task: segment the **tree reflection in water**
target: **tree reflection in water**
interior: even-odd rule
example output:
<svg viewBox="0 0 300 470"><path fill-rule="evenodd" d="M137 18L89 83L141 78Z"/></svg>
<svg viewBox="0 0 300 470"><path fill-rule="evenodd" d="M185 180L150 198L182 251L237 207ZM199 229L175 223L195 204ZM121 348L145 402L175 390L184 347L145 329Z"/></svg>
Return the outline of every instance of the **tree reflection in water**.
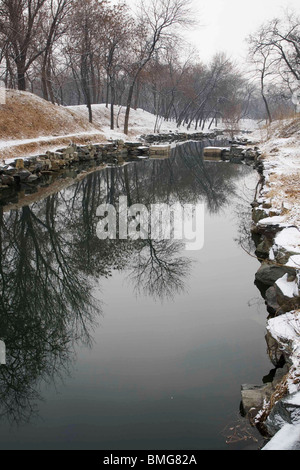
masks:
<svg viewBox="0 0 300 470"><path fill-rule="evenodd" d="M135 287L135 291L139 294L149 295L155 299L173 299L176 294L179 294L185 290L185 279L189 274L192 261L185 257L177 255L184 250L184 245L178 241L162 240L160 241L146 240L140 250L136 251L133 260L130 265L131 271L130 277Z"/></svg>
<svg viewBox="0 0 300 470"><path fill-rule="evenodd" d="M199 144L190 143L176 148L171 159L149 161L93 173L78 183L48 198L18 210L0 213L0 287L1 291L0 308L0 338L5 341L7 352L7 365L0 367L0 402L1 416L19 424L30 419L37 410L39 395L39 386L46 381L52 381L68 372L75 358L75 346L79 343L92 347L93 331L102 312L102 306L93 296L93 290L99 288L102 279L111 276L114 270L129 270L136 292L149 295L156 299L171 298L184 291L191 267L191 260L184 255L184 246L181 242L169 240L159 241L144 240L134 241L109 240L102 242L96 236L97 217L95 212L100 204L109 203L117 205L119 197L127 195L129 205L134 204L172 203L194 204L204 201L209 212L216 212L226 205L230 197L234 196L236 180L243 168L234 165L205 163L199 155Z"/></svg>

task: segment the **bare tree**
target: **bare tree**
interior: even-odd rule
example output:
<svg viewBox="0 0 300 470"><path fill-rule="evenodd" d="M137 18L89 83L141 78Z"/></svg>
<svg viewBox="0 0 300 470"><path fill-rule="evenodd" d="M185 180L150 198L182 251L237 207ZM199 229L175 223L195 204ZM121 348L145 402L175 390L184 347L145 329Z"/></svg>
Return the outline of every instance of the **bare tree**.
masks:
<svg viewBox="0 0 300 470"><path fill-rule="evenodd" d="M136 33L137 39L135 47L134 60L130 65L128 71L130 78L130 82L127 100L124 128L124 133L128 135L129 127L129 120L134 91L135 86L142 71L149 62L153 56L163 45L166 40L170 40L175 28L190 26L193 22L191 18L191 4L190 0L152 0L146 3L142 0L140 8L140 13L138 17Z"/></svg>
<svg viewBox="0 0 300 470"><path fill-rule="evenodd" d="M116 94L117 76L123 70L127 55L128 50L133 32L132 27L133 26L132 19L129 15L126 5L122 4L113 6L110 10L107 20L104 26L105 30L103 39L104 43L104 57L103 62L107 77L107 88L106 103L108 107L109 95L110 91L111 121L111 129L114 130L114 107L116 100Z"/></svg>
<svg viewBox="0 0 300 470"><path fill-rule="evenodd" d="M92 122L93 118L92 110L93 94L95 87L95 70L97 70L97 62L101 57L101 50L104 41L103 36L105 29L104 25L108 20L109 16L109 12L106 1L86 0L83 2L80 0L75 0L73 4L72 12L69 29L67 51L73 64L73 71L76 64L79 70L78 74L80 78L81 87L89 113L89 121Z"/></svg>
<svg viewBox="0 0 300 470"><path fill-rule="evenodd" d="M270 22L267 29L267 33L264 39L263 45L266 47L270 47L278 58L282 67L288 71L297 81L300 81L300 17L292 12L287 12L284 19L275 19Z"/></svg>
<svg viewBox="0 0 300 470"><path fill-rule="evenodd" d="M260 81L261 94L266 108L269 122L272 122L272 117L267 97L267 84L274 86L282 85L291 91L294 87L298 88L300 83L300 17L293 12L287 12L283 19L276 18L261 26L258 31L249 37L249 55L251 63L255 65L255 71Z"/></svg>
<svg viewBox="0 0 300 470"><path fill-rule="evenodd" d="M51 63L53 52L53 48L55 44L67 31L67 20L71 10L73 2L72 0L50 0L48 6L47 17L45 20L43 28L45 39L45 48L42 59L41 76L42 89L44 98L48 100L50 99L54 104L55 101L53 90L51 76L51 69L52 71Z"/></svg>
<svg viewBox="0 0 300 470"><path fill-rule="evenodd" d="M26 90L26 73L35 60L45 51L45 45L39 41L42 26L45 13L45 7L47 0L0 0L0 33L7 49L8 55L14 61L17 71L17 82L19 90Z"/></svg>
<svg viewBox="0 0 300 470"><path fill-rule="evenodd" d="M266 81L274 78L274 67L279 61L273 57L272 52L269 47L263 46L261 42L261 35L263 34L263 30L258 37L250 37L249 42L251 47L249 53L250 62L254 65L254 73L259 79L261 95L265 106L269 123L273 122L270 109L266 93Z"/></svg>

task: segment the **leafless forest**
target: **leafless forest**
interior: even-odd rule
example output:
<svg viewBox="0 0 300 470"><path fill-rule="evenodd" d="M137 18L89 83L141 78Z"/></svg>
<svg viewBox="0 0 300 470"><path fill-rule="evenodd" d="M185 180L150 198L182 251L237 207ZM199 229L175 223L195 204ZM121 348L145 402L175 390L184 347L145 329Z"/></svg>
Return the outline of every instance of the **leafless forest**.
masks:
<svg viewBox="0 0 300 470"><path fill-rule="evenodd" d="M139 9L133 12L125 2L116 4L106 0L0 0L0 54L1 78L7 87L33 92L54 103L64 106L82 104L88 105L90 123L93 119L92 104L105 103L111 110L111 128L114 128L118 106L126 107L124 134L128 133L131 108L142 108L166 120L175 119L178 125L185 124L190 128L200 129L206 126L212 126L220 119L236 126L241 119L252 118L270 121L291 115L295 110L295 102L292 98L298 90L300 75L300 20L296 13L289 11L283 18L276 18L263 25L248 38L249 53L243 64L238 64L218 50L210 63L203 63L200 56L181 36L184 30L199 27L189 0L144 0L139 3Z"/></svg>

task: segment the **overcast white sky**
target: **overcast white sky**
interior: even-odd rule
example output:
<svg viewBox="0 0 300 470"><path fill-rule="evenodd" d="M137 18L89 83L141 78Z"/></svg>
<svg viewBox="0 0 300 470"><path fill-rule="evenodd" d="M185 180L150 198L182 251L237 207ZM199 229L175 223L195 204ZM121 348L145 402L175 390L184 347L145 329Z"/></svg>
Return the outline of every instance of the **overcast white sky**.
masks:
<svg viewBox="0 0 300 470"><path fill-rule="evenodd" d="M246 37L257 29L261 24L270 19L281 16L287 8L292 8L300 14L300 0L294 0L202 0L193 0L195 7L199 12L199 18L202 25L198 30L189 35L195 46L199 49L201 57L205 60L209 60L215 52L222 51L226 52L233 58L240 60L245 56L247 49L245 42Z"/></svg>
<svg viewBox="0 0 300 470"><path fill-rule="evenodd" d="M188 34L188 39L199 51L201 59L205 62L209 61L216 52L224 51L231 57L239 62L245 57L247 50L247 46L245 42L246 37L257 29L264 22L275 17L282 16L285 9L292 8L300 14L300 0L192 0L194 5L195 13L195 17L198 17L200 25L196 30ZM129 5L135 4L138 0L126 0Z"/></svg>

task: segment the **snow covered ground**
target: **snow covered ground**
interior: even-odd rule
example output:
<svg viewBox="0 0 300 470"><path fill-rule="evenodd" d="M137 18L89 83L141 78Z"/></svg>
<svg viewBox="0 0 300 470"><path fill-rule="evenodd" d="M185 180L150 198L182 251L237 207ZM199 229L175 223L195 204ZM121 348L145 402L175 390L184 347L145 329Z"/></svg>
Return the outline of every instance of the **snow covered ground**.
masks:
<svg viewBox="0 0 300 470"><path fill-rule="evenodd" d="M260 141L260 149L263 153L266 182L263 194L264 199L272 204L272 210L277 210L282 218L280 222L287 226L292 225L300 226L300 123L300 117L299 119L276 122L269 128L262 128L253 133L252 138L256 139Z"/></svg>
<svg viewBox="0 0 300 470"><path fill-rule="evenodd" d="M262 450L265 451L283 451L300 450L300 424L296 425L286 423L281 429L274 437Z"/></svg>
<svg viewBox="0 0 300 470"><path fill-rule="evenodd" d="M129 140L133 138L137 138L144 134L154 133L156 125L156 116L148 112L141 109L131 110L130 115L129 134L128 136L123 133L125 116L125 107L121 108L115 105L115 130L110 130L110 108L106 108L105 104L92 105L93 113L93 122L101 127L103 134L107 140L116 139ZM159 120L158 123L160 133L177 132L188 132L186 127L184 126L177 128L175 121L163 121ZM78 106L71 106L67 108L84 119L88 119L88 111L86 106L82 105ZM190 132L195 132L192 128Z"/></svg>
<svg viewBox="0 0 300 470"><path fill-rule="evenodd" d="M272 336L285 350L290 352L290 358L292 365L287 383L289 393L292 395L299 391L299 379L298 375L300 371L300 311L293 311L269 320L267 327Z"/></svg>
<svg viewBox="0 0 300 470"><path fill-rule="evenodd" d="M179 128L174 120L166 121L160 118L158 120L155 115L143 110L144 109L131 110L130 115L129 136L126 136L123 132L125 116L125 107L115 107L115 121L118 121L119 127L112 131L110 128L110 108L106 108L105 104L99 104L97 105L93 105L93 122L101 127L106 138L109 139L118 139L129 140L127 138L138 137L145 134L151 134L155 131L164 134L162 133L176 132L193 133L202 131L206 133L214 130L214 125L209 130L209 124L203 129L197 129L197 131L193 125L188 130L186 126L180 126ZM88 118L88 114L87 107L83 105L79 106L71 106L67 108L82 118ZM247 120L242 120L239 125L240 129L245 130L254 130L258 127L255 121L249 119ZM225 129L227 124L220 122L218 124L218 129Z"/></svg>

